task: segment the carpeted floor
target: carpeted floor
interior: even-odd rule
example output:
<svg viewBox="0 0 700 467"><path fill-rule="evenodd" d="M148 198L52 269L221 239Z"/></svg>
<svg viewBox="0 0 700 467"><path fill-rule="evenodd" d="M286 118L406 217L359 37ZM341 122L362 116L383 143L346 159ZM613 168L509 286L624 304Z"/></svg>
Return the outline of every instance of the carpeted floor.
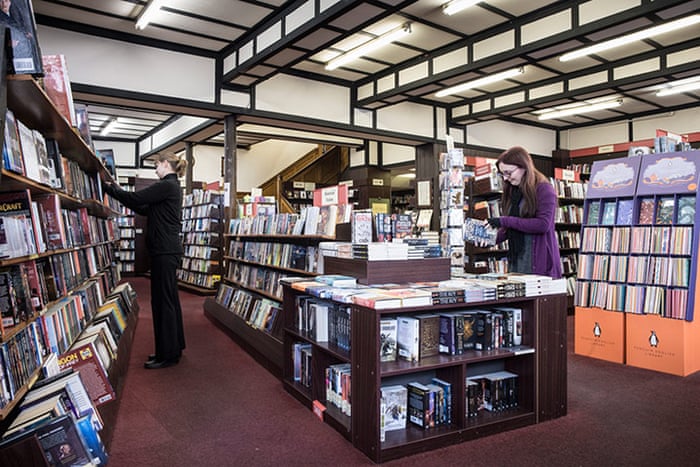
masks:
<svg viewBox="0 0 700 467"><path fill-rule="evenodd" d="M145 370L142 363L152 351L152 327L147 278L128 278L137 291L141 310L109 455L111 466L297 466L357 466L374 464L330 427L320 422L313 414L284 391L282 384L204 316L202 305L205 298L181 291L188 348L178 366L159 370ZM568 415L560 419L385 463L390 466L463 465L494 466L698 466L698 441L700 437L700 373L683 378L577 356L572 353L573 318L570 316L568 384L569 388Z"/></svg>

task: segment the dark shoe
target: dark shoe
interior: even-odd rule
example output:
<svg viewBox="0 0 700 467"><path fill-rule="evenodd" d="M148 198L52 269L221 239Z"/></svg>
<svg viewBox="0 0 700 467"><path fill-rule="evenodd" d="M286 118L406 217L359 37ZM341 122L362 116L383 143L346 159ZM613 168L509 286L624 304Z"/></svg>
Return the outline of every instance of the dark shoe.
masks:
<svg viewBox="0 0 700 467"><path fill-rule="evenodd" d="M146 363L151 362L152 362L156 361L156 355L154 354L150 354L147 359Z"/></svg>
<svg viewBox="0 0 700 467"><path fill-rule="evenodd" d="M144 368L149 369L158 369L165 368L176 365L179 361L179 357L174 359L171 359L159 361L153 360L154 361L149 361L144 364Z"/></svg>

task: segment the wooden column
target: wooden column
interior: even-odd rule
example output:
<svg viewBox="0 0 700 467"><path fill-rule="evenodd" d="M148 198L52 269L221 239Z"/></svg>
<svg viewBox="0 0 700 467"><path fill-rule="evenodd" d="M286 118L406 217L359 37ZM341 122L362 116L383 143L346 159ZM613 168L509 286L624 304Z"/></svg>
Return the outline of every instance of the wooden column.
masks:
<svg viewBox="0 0 700 467"><path fill-rule="evenodd" d="M236 216L237 210L237 202L236 198L237 190L237 184L236 180L237 176L236 138L236 119L235 115L228 115L224 121L224 186L227 191L224 195L229 197L224 200L226 216L226 222L228 225L228 220Z"/></svg>
<svg viewBox="0 0 700 467"><path fill-rule="evenodd" d="M187 163L185 177L185 193L188 194L192 193L193 177L193 167L194 163L193 152L193 146L191 142L185 142L185 155Z"/></svg>

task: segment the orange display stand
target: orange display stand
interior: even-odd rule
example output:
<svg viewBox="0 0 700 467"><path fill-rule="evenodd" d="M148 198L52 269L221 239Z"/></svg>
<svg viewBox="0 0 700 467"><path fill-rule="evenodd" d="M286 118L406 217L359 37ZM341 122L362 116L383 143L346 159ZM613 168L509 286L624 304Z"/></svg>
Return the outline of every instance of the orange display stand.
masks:
<svg viewBox="0 0 700 467"><path fill-rule="evenodd" d="M642 315L628 314L627 319L626 343L627 341L626 357L628 365L681 376L686 376L700 370L700 326L697 320L691 322L665 318L655 315Z"/></svg>
<svg viewBox="0 0 700 467"><path fill-rule="evenodd" d="M625 363L625 314L621 312L615 312L593 307L575 307L575 331L574 350L575 354L600 359L617 363Z"/></svg>

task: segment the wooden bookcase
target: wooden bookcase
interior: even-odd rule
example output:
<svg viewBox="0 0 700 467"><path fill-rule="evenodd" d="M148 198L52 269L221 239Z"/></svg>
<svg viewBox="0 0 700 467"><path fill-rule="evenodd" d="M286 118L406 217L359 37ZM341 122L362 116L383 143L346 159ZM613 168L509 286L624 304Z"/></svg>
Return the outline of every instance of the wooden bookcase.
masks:
<svg viewBox="0 0 700 467"><path fill-rule="evenodd" d="M566 298L565 294L452 305L384 310L376 310L355 305L340 304L351 308L351 348L349 352L326 342L318 343L297 329L295 322L296 297L306 294L284 285L284 356L283 383L286 390L309 408L324 407L322 419L337 430L357 448L375 462L383 462L409 455L561 417L567 413ZM523 310L523 347L518 350L503 348L490 351L466 351L463 355L427 357L414 363L404 361L380 362L380 321L382 317L483 308L496 305L519 307ZM408 423L406 429L387 432L385 441L380 441L380 388L385 385L434 376L452 383L452 424L424 430ZM519 379L519 407L501 412L485 412L476 417L467 417L465 403L465 378L483 371L506 370L516 373ZM351 367L351 416L346 415L326 400L325 370L329 365L349 363ZM294 380L293 355L295 342L311 345L312 378L310 388Z"/></svg>
<svg viewBox="0 0 700 467"><path fill-rule="evenodd" d="M119 259L121 274L126 275L134 274L135 252L135 240L136 236L135 215L132 210L120 204L120 215L116 219L119 232L119 241L117 250L115 252L115 256ZM134 189L135 177L119 177L119 184L124 190L131 191Z"/></svg>
<svg viewBox="0 0 700 467"><path fill-rule="evenodd" d="M495 186L495 182L490 178L482 178L476 181L474 177L469 177L465 185L465 217L480 219L485 219L502 215L500 204L502 193L499 186ZM470 243L465 243L464 265L466 273L479 274L489 272L507 272L507 248L503 248L500 244L490 248L482 248Z"/></svg>
<svg viewBox="0 0 700 467"><path fill-rule="evenodd" d="M218 191L194 189L192 193L185 196L183 210L182 235L183 239L184 253L178 273L178 277L181 286L202 294L214 294L221 277L221 272L223 253L223 193Z"/></svg>
<svg viewBox="0 0 700 467"><path fill-rule="evenodd" d="M33 263L61 256L70 255L88 265L75 274L57 274L51 279L47 278L45 284L52 281L58 297L43 304L45 308L49 305L60 304L62 299L74 292L81 285L81 281L96 280L103 288L106 296L120 279L119 270L112 263L116 224L111 218L117 214L111 205L104 204L102 199L87 198L79 199L63 190L39 183L20 174L3 170L1 192L28 190L32 198L50 194L57 198L61 208L67 212L86 208L90 225L90 238L79 241L74 240L70 248L51 249L29 256L0 259L0 267L11 266L22 263ZM27 75L7 76L2 92L7 95L7 107L28 127L57 142L61 155L73 163L98 186L98 180L111 177L92 150L59 112L35 79ZM98 408L105 424L100 436L108 449L110 442L129 357L139 307L134 302L134 307L128 317L128 323L119 341L117 356L110 368L108 376L118 398L104 404ZM6 423L13 418L15 409L39 377L40 369L38 364L21 386L15 388L13 399L0 409L0 432L7 428ZM2 455L9 455L11 459L30 462L37 459L44 459L38 444L30 441L19 446L6 448ZM26 321L14 326L0 338L0 344L4 345L14 336L36 323L39 313L28 312ZM83 217L66 227L74 230L80 227ZM24 356L24 364L34 357L27 352ZM49 353L48 346L41 358L42 363ZM63 281L66 287L58 287L58 281ZM60 294L63 289L67 289L67 294Z"/></svg>
<svg viewBox="0 0 700 467"><path fill-rule="evenodd" d="M256 299L267 299L282 305L282 290L278 283L279 277L290 276L304 276L313 277L316 273L316 268L312 265L308 267L290 263L291 256L287 256L293 249L305 249L307 253L312 250L311 260L321 254L318 248L319 242L333 240L326 237L314 235L248 234L223 234L228 253L224 257L224 273L219 287L228 287L242 291ZM205 313L222 327L253 356L275 375L281 375L283 362L281 317L277 316L269 332L253 328L243 317L236 314L213 298L206 298L204 305ZM282 254L283 248L287 252L283 259Z"/></svg>

